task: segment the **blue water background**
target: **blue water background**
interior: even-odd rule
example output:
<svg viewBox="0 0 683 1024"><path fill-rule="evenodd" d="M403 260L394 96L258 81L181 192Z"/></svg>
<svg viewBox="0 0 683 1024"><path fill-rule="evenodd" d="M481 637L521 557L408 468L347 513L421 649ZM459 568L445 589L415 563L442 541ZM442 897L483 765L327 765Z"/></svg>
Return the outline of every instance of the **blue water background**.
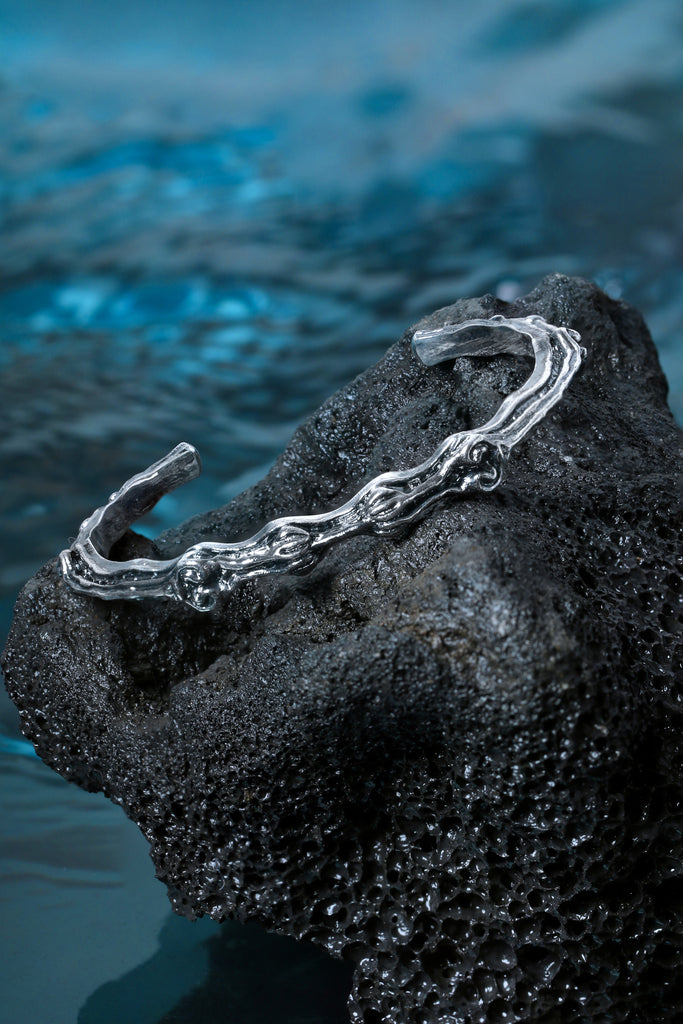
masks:
<svg viewBox="0 0 683 1024"><path fill-rule="evenodd" d="M0 611L4 636L19 586L74 535L81 520L119 484L185 438L198 446L205 466L201 480L163 501L144 527L150 533L225 501L263 474L301 420L335 389L371 363L419 316L468 294L519 295L552 270L581 275L639 306L648 321L671 385L672 409L683 420L683 9L678 0L481 0L475 5L420 0L223 4L209 0L159 5L0 0L0 538ZM346 972L254 929L174 919L148 859L145 842L116 807L69 786L41 764L19 732L15 712L3 693L0 706L2 956L2 1021L52 1024L179 1021L319 1024L342 1020Z"/></svg>

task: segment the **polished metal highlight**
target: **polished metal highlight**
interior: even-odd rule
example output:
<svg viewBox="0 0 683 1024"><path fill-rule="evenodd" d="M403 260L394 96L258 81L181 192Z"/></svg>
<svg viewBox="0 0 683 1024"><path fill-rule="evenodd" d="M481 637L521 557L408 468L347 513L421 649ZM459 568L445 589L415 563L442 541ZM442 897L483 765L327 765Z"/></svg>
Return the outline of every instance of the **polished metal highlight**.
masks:
<svg viewBox="0 0 683 1024"><path fill-rule="evenodd" d="M219 594L231 591L239 582L259 575L279 573L303 573L312 569L329 546L349 536L366 532L386 537L415 522L444 497L495 489L501 481L510 451L548 412L559 400L580 365L584 352L577 331L551 325L538 315L512 319L496 316L414 332L412 340L415 353L426 366L459 357L527 353L529 341L536 363L527 383L504 399L494 417L482 427L449 435L429 458L413 469L381 473L338 508L322 514L284 517L270 521L252 537L236 543L200 542L170 561L141 558L117 562L107 558L114 543L122 537L131 524L151 509L164 494L197 477L202 469L198 453L190 444L182 443L146 470L132 477L83 523L75 542L59 556L67 585L79 593L106 599L172 598L205 612L213 607Z"/></svg>

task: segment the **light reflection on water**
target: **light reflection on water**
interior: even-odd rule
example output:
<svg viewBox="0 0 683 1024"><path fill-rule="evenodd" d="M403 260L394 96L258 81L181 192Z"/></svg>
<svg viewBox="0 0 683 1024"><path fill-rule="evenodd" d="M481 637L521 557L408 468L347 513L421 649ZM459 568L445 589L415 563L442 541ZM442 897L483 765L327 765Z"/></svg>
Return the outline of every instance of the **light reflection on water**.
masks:
<svg viewBox="0 0 683 1024"><path fill-rule="evenodd" d="M506 298L523 293L551 270L581 274L643 309L672 385L672 408L683 419L683 209L679 172L683 156L683 78L675 2L560 2L543 15L526 4L488 0L466 15L397 3L391 25L369 26L358 6L348 5L347 22L312 40L308 79L283 57L275 32L300 56L302 15L294 12L291 26L261 31L271 71L218 32L236 64L228 76L206 37L206 74L196 75L196 48L173 68L153 59L144 76L86 62L80 73L54 59L21 71L21 42L14 39L0 93L0 318L3 400L0 406L1 533L0 612L6 630L18 587L75 532L78 524L114 487L185 438L198 446L206 466L201 480L162 501L144 529L150 534L229 498L262 474L301 420L335 389L375 360L416 318L461 296L493 291ZM6 1021L39 1020L48 999L54 1024L130 1018L143 1021L282 1021L284 992L291 1020L338 1021L346 975L252 932L169 920L163 889L153 881L144 842L114 806L72 789L41 766L20 736L10 704L0 704L4 836L1 887L6 903ZM259 984L264 959L281 965L269 990ZM234 36L247 48L254 31L246 13ZM308 971L310 1004L294 981Z"/></svg>

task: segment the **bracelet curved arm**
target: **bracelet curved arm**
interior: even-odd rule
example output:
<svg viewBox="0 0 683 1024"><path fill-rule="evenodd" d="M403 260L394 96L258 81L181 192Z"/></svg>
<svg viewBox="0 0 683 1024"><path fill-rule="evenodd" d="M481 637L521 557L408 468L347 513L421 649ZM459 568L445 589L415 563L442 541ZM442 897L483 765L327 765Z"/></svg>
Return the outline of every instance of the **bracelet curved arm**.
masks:
<svg viewBox="0 0 683 1024"><path fill-rule="evenodd" d="M118 562L107 558L112 547L133 522L150 510L164 494L197 477L202 469L198 453L190 444L182 443L149 468L130 479L84 522L74 543L60 554L62 574L74 591L106 599L165 597L185 602L201 612L212 608L219 593L227 593L243 580L263 574L310 571L330 545L358 533L390 535L420 518L435 504L447 496L494 489L500 484L509 452L559 401L581 362L583 353L578 332L549 324L538 315L512 319L497 316L415 332L412 340L415 353L426 366L465 356L489 356L502 353L527 354L530 344L535 360L534 370L524 385L504 399L496 414L483 427L449 435L429 458L413 469L380 473L340 507L321 514L284 517L270 521L252 537L235 543L200 542L170 561L141 558Z"/></svg>

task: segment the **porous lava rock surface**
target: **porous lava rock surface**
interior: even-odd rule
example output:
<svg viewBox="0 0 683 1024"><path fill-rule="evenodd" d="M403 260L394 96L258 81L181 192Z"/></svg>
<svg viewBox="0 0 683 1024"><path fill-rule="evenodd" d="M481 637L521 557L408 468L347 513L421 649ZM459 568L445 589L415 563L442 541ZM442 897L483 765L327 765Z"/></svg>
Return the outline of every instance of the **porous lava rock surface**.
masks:
<svg viewBox="0 0 683 1024"><path fill-rule="evenodd" d="M458 302L421 322L421 328L474 317L539 315L579 331L588 356L562 401L513 453L501 488L445 504L398 539L354 538L330 551L311 576L252 580L206 615L162 601L106 602L71 593L51 561L24 587L5 654L7 685L40 756L67 779L119 802L149 840L155 868L179 914L257 920L267 929L309 940L356 965L348 1010L353 1024L499 1024L504 1021L650 1024L683 1020L683 813L679 433L666 406L666 383L640 314L583 281L555 275L510 305L491 296ZM375 365L327 401L300 429L266 478L225 507L194 519L156 541L155 551L169 558L197 540L246 537L274 515L330 510L380 471L417 465L447 434L483 423L530 371L519 358L464 359L427 370L411 352L411 330ZM121 543L120 556L149 549L150 542L131 533Z"/></svg>

